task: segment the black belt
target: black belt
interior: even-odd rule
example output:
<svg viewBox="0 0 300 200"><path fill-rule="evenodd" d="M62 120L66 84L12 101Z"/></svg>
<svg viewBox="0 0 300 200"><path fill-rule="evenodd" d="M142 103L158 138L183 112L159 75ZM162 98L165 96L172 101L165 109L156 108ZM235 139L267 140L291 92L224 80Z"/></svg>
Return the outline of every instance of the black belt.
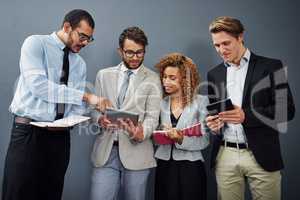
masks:
<svg viewBox="0 0 300 200"><path fill-rule="evenodd" d="M14 121L15 119L15 123L22 124L24 124L29 125L31 121L32 123L33 120L32 119L24 117L15 116Z"/></svg>
<svg viewBox="0 0 300 200"><path fill-rule="evenodd" d="M223 140L221 144L222 145L226 147L230 147L240 149L246 149L248 148L248 144L246 143L237 143L227 142Z"/></svg>
<svg viewBox="0 0 300 200"><path fill-rule="evenodd" d="M30 122L35 121L31 119L26 117L15 116L14 120L15 122L16 123L21 124L30 125ZM69 127L44 127L46 128L42 127L42 129L45 129L49 131L64 131L72 129Z"/></svg>

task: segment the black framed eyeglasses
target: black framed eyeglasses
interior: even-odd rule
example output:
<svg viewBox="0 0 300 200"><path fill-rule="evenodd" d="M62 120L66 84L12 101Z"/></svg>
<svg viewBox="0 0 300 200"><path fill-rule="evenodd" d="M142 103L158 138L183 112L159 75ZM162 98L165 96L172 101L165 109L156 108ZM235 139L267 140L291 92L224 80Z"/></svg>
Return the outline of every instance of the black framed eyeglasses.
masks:
<svg viewBox="0 0 300 200"><path fill-rule="evenodd" d="M145 50L143 49L135 51L131 50L121 50L124 52L125 56L129 58L133 58L135 54L138 58L140 58L144 57L145 53Z"/></svg>
<svg viewBox="0 0 300 200"><path fill-rule="evenodd" d="M79 41L82 42L87 41L89 43L93 42L94 40L93 36L89 36L83 33L78 32L80 31L75 30L77 33L79 37Z"/></svg>

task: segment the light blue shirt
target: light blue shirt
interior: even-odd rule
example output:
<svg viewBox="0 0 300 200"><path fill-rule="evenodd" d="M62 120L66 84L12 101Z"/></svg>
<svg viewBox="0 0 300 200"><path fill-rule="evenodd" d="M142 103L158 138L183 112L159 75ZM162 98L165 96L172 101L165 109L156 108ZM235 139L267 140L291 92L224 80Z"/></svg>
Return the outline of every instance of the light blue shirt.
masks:
<svg viewBox="0 0 300 200"><path fill-rule="evenodd" d="M68 86L59 83L62 72L64 49L65 45L54 32L50 35L34 35L30 36L25 40L21 49L20 66L20 75L17 81L14 97L9 109L13 113L18 116L27 117L39 121L54 121L56 114L56 107L57 103L65 103L65 117L67 116L84 113L85 109L85 104L82 100L86 83L86 64L79 54L70 52L69 55L69 71Z"/></svg>

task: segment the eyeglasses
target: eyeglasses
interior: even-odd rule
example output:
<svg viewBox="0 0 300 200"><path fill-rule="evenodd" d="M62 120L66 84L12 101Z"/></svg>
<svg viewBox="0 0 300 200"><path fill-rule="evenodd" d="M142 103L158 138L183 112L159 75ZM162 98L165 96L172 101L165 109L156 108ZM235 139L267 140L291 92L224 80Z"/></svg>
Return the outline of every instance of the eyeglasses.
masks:
<svg viewBox="0 0 300 200"><path fill-rule="evenodd" d="M125 56L129 58L133 58L135 54L138 58L140 58L144 57L145 53L145 50L143 49L135 51L129 50L121 50L124 52Z"/></svg>
<svg viewBox="0 0 300 200"><path fill-rule="evenodd" d="M94 40L93 36L89 36L83 33L81 33L76 30L75 30L77 33L79 37L79 41L81 42L88 41L86 42L91 43L93 40L94 42Z"/></svg>

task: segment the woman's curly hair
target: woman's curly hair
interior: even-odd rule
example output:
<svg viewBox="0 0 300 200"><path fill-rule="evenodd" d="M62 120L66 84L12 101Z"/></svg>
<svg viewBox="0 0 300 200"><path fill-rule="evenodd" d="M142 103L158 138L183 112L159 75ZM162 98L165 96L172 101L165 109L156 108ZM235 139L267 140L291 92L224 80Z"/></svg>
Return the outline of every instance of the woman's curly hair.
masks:
<svg viewBox="0 0 300 200"><path fill-rule="evenodd" d="M182 89L183 95L183 105L185 106L191 103L196 93L198 92L197 89L200 82L200 78L197 67L194 63L191 58L187 57L180 53L170 53L163 57L155 66L159 71L160 73L160 78L162 83L164 70L168 67L178 67L182 79L181 80L180 84ZM164 96L166 96L165 90L164 92Z"/></svg>

